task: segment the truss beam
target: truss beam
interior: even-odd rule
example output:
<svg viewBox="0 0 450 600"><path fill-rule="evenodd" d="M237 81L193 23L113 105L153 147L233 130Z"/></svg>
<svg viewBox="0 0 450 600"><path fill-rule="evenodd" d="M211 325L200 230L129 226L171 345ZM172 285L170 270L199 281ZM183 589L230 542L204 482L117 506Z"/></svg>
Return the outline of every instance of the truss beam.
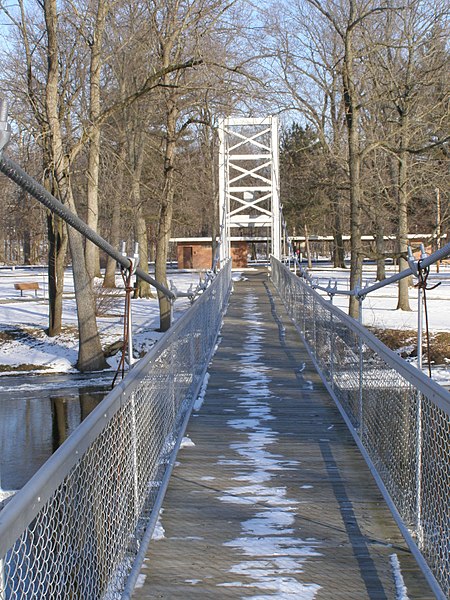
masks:
<svg viewBox="0 0 450 600"><path fill-rule="evenodd" d="M279 183L278 119L274 116L262 118L230 118L222 119L219 125L220 148L219 167L219 194L221 222L225 237L221 250L221 260L231 256L230 241L232 228L247 229L245 235L251 239L251 231L256 228L265 228L271 253L277 258L281 258L281 245Z"/></svg>

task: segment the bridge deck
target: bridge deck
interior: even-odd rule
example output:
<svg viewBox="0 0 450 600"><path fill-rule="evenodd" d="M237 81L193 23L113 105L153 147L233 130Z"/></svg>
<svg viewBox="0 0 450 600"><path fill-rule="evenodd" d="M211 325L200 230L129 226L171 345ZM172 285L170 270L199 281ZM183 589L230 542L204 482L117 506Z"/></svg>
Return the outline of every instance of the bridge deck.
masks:
<svg viewBox="0 0 450 600"><path fill-rule="evenodd" d="M306 352L267 279L262 273L246 274L247 280L237 283L223 327L221 343L209 370L210 378L203 407L192 415L187 432L194 445L182 448L165 500L162 521L166 537L151 542L133 597L137 600L146 599L278 598L346 600L415 599L425 600L433 596L407 548L358 450L339 413L316 374ZM401 576L407 588L407 596L401 586ZM392 567L398 558L399 567Z"/></svg>

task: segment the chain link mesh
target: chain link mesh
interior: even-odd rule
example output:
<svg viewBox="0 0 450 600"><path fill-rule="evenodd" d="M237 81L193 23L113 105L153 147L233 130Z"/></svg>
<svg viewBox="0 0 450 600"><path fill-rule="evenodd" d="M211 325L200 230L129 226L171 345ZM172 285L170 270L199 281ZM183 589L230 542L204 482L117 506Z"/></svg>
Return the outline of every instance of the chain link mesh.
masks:
<svg viewBox="0 0 450 600"><path fill-rule="evenodd" d="M430 570L440 591L446 598L450 597L450 393L438 386L424 375L411 367L356 322L323 298L277 260L272 258L272 279L285 304L289 314L306 343L321 373L352 426L409 534L411 543L415 544L422 556L424 570Z"/></svg>
<svg viewBox="0 0 450 600"><path fill-rule="evenodd" d="M120 598L144 534L172 452L182 428L182 424L197 394L221 324L229 293L231 280L231 264L227 263L212 284L144 359L130 372L121 385L110 393L80 427L36 475L0 513L0 600L49 598L87 600Z"/></svg>

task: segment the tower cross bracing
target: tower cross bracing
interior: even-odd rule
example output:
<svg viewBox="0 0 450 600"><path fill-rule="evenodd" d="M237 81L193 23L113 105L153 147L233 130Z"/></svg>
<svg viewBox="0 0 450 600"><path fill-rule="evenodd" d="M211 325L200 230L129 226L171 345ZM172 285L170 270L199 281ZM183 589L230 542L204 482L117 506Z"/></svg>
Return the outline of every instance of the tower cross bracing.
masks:
<svg viewBox="0 0 450 600"><path fill-rule="evenodd" d="M278 119L274 116L262 118L223 118L219 125L220 146L219 175L220 226L224 234L221 250L221 261L231 256L231 239L233 235L239 235L239 230L246 229L245 235L251 238L253 233L261 237L261 229L265 229L265 235L268 240L270 252L279 259L281 254L280 210L279 195L279 148ZM259 229L259 234L254 233L254 229Z"/></svg>

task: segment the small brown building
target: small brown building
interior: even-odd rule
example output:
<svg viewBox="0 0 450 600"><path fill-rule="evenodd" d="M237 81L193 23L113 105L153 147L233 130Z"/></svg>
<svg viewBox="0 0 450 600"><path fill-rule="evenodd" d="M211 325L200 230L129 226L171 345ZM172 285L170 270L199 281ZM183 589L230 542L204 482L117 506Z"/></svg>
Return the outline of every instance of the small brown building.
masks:
<svg viewBox="0 0 450 600"><path fill-rule="evenodd" d="M212 262L212 242L211 238L188 238L184 239L176 238L172 240L177 243L177 260L179 269L207 269L211 268ZM248 249L246 241L231 241L231 250L233 267L242 268L247 267L247 257Z"/></svg>

